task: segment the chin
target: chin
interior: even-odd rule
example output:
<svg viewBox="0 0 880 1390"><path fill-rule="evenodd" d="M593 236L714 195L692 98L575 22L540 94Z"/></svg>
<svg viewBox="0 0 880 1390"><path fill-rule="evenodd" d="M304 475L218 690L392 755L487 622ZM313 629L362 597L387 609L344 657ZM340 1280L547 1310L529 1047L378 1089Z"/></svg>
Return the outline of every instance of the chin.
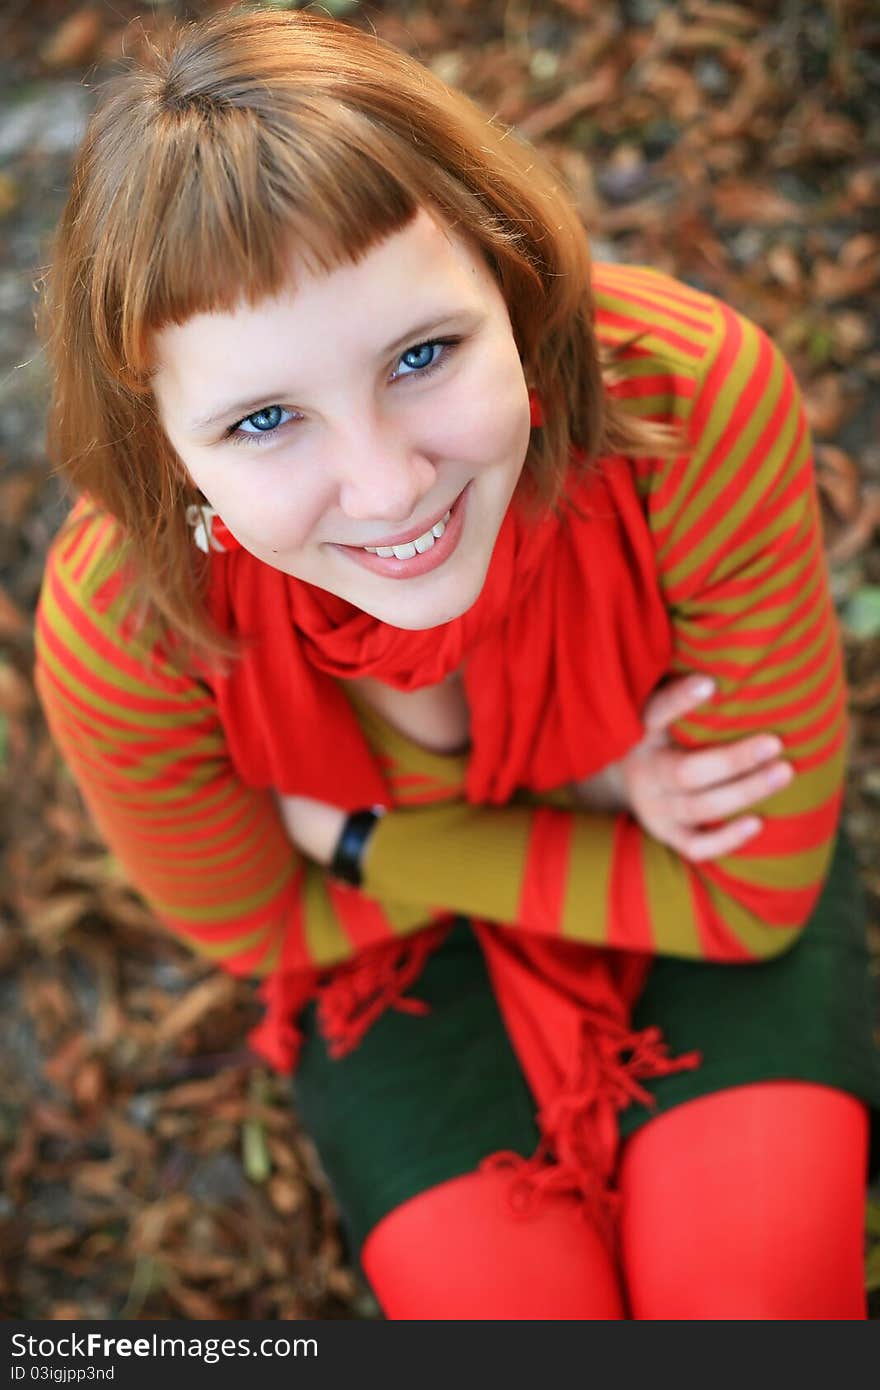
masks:
<svg viewBox="0 0 880 1390"><path fill-rule="evenodd" d="M402 630L423 631L438 627L461 617L473 606L480 594L485 577L485 571L476 583L468 585L457 584L453 586L453 591L445 594L403 596L383 602L365 603L361 595L357 601L362 610L381 621ZM392 583L405 583L408 581L388 581Z"/></svg>

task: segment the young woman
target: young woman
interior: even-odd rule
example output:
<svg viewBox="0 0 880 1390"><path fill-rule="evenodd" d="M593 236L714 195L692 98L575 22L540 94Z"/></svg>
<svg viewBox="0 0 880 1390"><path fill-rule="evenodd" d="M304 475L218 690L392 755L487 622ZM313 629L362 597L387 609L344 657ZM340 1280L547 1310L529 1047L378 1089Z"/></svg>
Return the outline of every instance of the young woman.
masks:
<svg viewBox="0 0 880 1390"><path fill-rule="evenodd" d="M251 1037L255 1051L294 1076L295 1100L334 1186L351 1246L388 1318L864 1318L861 1254L869 1111L880 1103L862 915L853 857L838 828L846 748L845 693L801 399L786 361L756 326L713 298L646 267L591 264L583 226L538 154L405 54L343 25L302 13L255 12L193 25L109 86L86 134L59 234L45 304L55 385L50 448L79 498L49 557L38 617L38 686L49 723L103 835L161 921L226 970L260 980L267 1015Z"/></svg>

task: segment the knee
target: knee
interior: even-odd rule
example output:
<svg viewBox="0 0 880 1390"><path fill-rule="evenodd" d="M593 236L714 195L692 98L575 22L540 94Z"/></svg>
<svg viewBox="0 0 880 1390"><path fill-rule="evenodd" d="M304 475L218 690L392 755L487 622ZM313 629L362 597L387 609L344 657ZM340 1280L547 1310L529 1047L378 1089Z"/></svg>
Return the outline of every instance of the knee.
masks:
<svg viewBox="0 0 880 1390"><path fill-rule="evenodd" d="M361 1263L385 1316L391 1319L491 1319L616 1320L625 1317L617 1273L601 1239L584 1218L574 1198L556 1196L527 1218L514 1215L507 1202L507 1181L504 1174L478 1171L454 1178L412 1198L386 1215L371 1232L362 1250Z"/></svg>

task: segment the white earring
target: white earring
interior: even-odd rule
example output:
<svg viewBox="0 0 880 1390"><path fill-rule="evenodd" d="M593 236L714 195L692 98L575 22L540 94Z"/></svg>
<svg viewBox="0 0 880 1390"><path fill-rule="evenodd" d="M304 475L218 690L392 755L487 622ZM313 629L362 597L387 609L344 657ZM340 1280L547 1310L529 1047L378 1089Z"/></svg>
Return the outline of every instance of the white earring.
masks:
<svg viewBox="0 0 880 1390"><path fill-rule="evenodd" d="M190 504L186 510L186 519L188 524L193 530L193 540L197 547L205 553L216 552L222 553L226 549L213 534L213 523L218 514L216 510L204 504Z"/></svg>

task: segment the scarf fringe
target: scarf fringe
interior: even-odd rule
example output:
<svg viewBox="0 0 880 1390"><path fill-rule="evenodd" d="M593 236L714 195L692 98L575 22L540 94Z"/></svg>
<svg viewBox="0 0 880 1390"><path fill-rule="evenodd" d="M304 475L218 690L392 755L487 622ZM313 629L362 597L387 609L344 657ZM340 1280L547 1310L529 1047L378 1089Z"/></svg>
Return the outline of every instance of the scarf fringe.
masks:
<svg viewBox="0 0 880 1390"><path fill-rule="evenodd" d="M248 1034L248 1042L252 1050L281 1074L292 1075L296 1068L304 1037L296 1022L301 1011L315 995L318 987L318 973L309 969L289 970L280 969L265 980L258 991L258 996L265 1006L264 1016Z"/></svg>
<svg viewBox="0 0 880 1390"><path fill-rule="evenodd" d="M512 1212L521 1217L532 1215L554 1194L569 1194L580 1198L584 1214L595 1226L614 1254L620 1198L614 1184L619 1144L617 1114L634 1100L656 1110L656 1099L639 1082L698 1067L703 1057L696 1051L671 1059L659 1027L633 1031L599 1011L585 1011L581 1020L577 1062L555 1097L539 1111L537 1120L542 1139L531 1158L503 1150L484 1159L480 1170L510 1172L512 1179L506 1195Z"/></svg>
<svg viewBox="0 0 880 1390"><path fill-rule="evenodd" d="M423 1000L403 997L403 993L419 976L428 958L443 943L453 924L448 923L419 932L409 938L380 943L365 950L353 960L335 968L331 977L320 986L318 1000L318 1019L330 1056L337 1059L351 1052L360 1042L373 1023L389 1008L413 1015L424 1015L430 1012L430 1005Z"/></svg>

